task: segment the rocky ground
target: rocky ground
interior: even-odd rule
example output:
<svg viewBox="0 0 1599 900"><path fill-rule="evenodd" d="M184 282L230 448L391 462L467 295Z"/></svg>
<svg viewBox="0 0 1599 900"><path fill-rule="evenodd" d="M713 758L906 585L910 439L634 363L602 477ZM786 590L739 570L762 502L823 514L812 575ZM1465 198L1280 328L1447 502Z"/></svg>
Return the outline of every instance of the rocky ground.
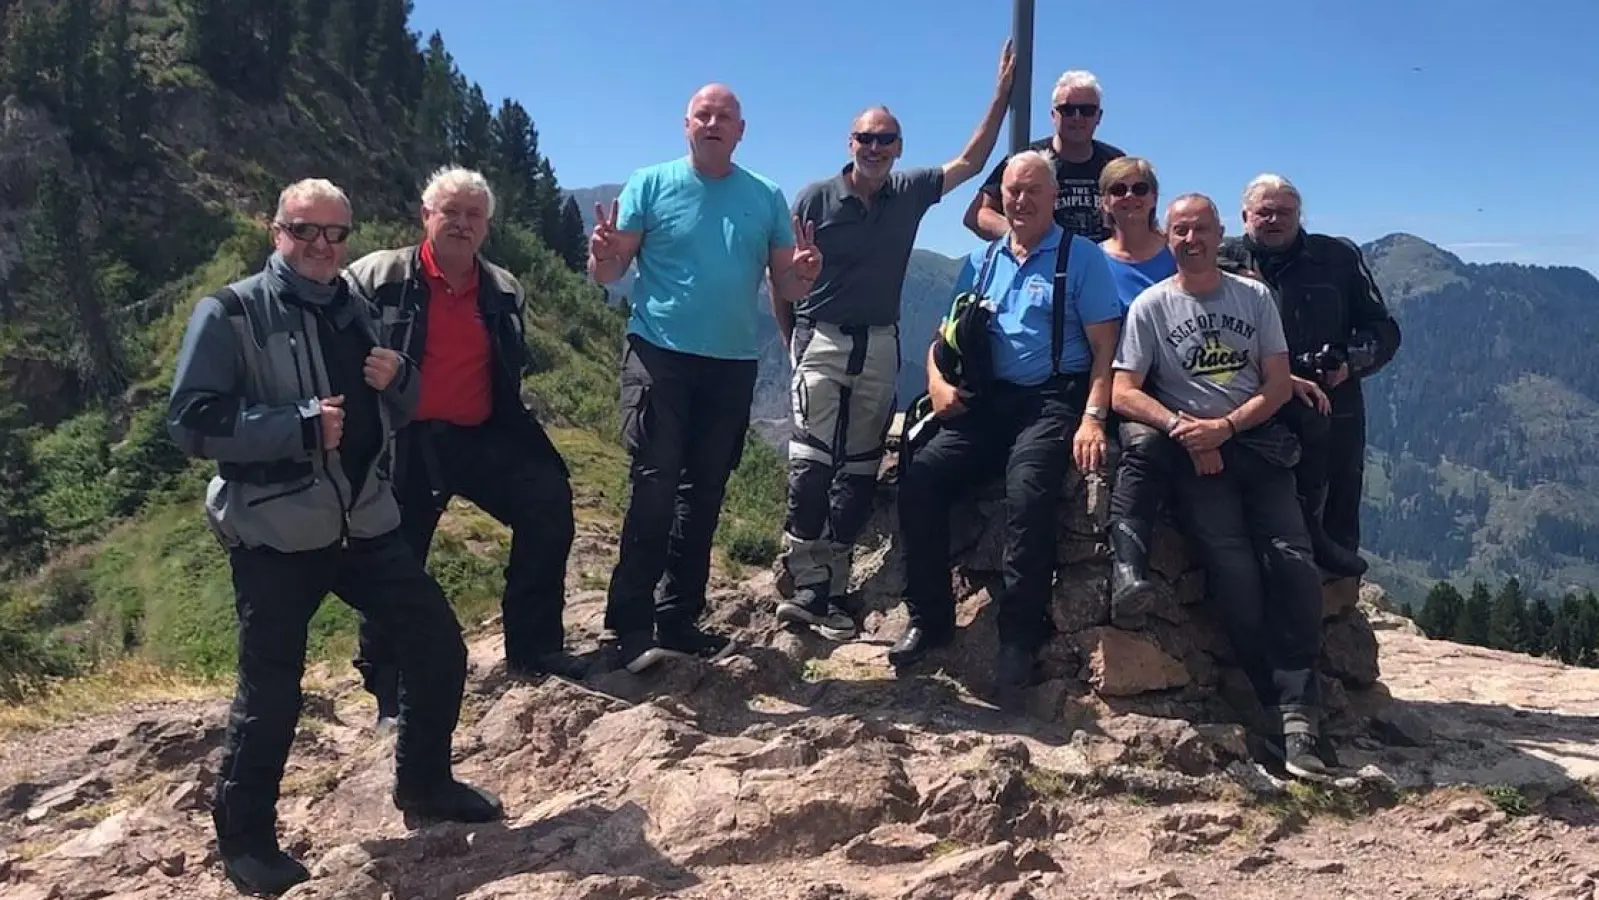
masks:
<svg viewBox="0 0 1599 900"><path fill-rule="evenodd" d="M1334 786L1289 785L1248 760L1238 726L1114 713L1083 682L1049 696L1054 716L990 706L950 671L895 678L885 663L888 633L839 646L780 630L770 615L771 580L765 576L725 588L713 601L713 624L741 635L741 651L713 665L672 661L647 678L609 672L580 687L554 679L525 685L504 678L493 628L474 636L467 716L457 735L458 772L501 793L509 816L495 826L425 825L412 831L387 802L393 737L372 729L373 708L345 673L314 677L280 805L284 840L315 873L291 898L456 898L850 900L873 898L1438 898L1594 898L1599 880L1599 809L1583 780L1599 772L1599 672L1423 639L1369 604L1357 612L1376 621L1384 685L1349 694L1365 728L1342 738L1345 762L1361 773ZM226 700L140 706L46 732L9 735L0 756L0 895L21 900L234 896L213 853L205 807L220 742ZM596 635L602 595L575 594L568 614L577 635Z"/></svg>

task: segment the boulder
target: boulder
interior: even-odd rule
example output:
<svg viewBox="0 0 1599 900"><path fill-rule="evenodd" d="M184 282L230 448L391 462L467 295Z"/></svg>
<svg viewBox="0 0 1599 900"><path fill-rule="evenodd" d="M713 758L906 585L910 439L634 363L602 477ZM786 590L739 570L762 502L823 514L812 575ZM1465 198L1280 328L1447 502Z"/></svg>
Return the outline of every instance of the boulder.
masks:
<svg viewBox="0 0 1599 900"><path fill-rule="evenodd" d="M1069 689L1050 693L1064 703L1049 711L1034 701L1029 708L1055 718L1068 718L1084 692L1113 711L1208 722L1231 707L1236 722L1259 715L1221 623L1206 602L1205 574L1190 557L1185 538L1166 520L1157 525L1151 550L1151 578L1158 586L1153 600L1140 610L1111 610L1109 598L1110 557L1104 534L1109 492L1104 479L1071 471L1063 484L1058 517L1056 578L1050 607L1054 632L1040 654L1038 680ZM1003 485L997 480L969 491L956 504L951 523L952 583L957 601L958 640L935 663L977 690L988 684L995 645L996 598L1001 593L1004 520ZM876 640L892 640L904 624L904 579L896 505L898 465L892 458L882 469L873 513L857 544L851 590L865 632ZM1323 681L1341 701L1328 707L1345 706L1341 690L1367 689L1379 682L1377 643L1367 612L1381 592L1354 578L1327 581L1323 589Z"/></svg>

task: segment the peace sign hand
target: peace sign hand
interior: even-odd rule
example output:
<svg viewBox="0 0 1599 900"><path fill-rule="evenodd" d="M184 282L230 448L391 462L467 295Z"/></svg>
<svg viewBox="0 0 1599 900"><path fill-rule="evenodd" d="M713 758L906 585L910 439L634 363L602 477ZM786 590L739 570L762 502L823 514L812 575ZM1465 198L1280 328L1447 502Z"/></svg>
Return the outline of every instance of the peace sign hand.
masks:
<svg viewBox="0 0 1599 900"><path fill-rule="evenodd" d="M812 222L802 222L794 216L793 225L796 240L793 256L794 275L798 280L809 283L813 282L819 275L822 265L822 254L814 242L815 226Z"/></svg>
<svg viewBox="0 0 1599 900"><path fill-rule="evenodd" d="M613 258L619 253L616 224L619 212L619 202L613 198L608 216L600 203L595 203L595 218L596 222L591 238L591 255L598 261L602 262Z"/></svg>

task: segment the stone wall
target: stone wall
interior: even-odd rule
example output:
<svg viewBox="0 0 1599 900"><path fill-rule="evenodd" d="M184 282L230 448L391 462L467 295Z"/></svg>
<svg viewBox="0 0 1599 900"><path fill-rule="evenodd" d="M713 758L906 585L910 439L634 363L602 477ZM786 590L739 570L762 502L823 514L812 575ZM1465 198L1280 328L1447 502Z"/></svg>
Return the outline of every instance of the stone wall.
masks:
<svg viewBox="0 0 1599 900"><path fill-rule="evenodd" d="M1057 572L1051 609L1056 632L1040 656L1043 684L1033 692L1032 708L1045 718L1071 718L1086 707L1098 712L1131 712L1201 721L1250 721L1261 713L1232 653L1220 624L1204 601L1204 573L1190 561L1185 539L1166 522L1158 526L1151 553L1151 575L1160 592L1147 613L1113 620L1108 600L1109 556L1103 530L1108 499L1107 483L1096 475L1085 478L1073 471L1064 486L1059 516ZM955 646L930 662L977 690L985 689L996 643L995 608L989 597L1002 584L1003 488L997 480L958 502L952 518L952 555L959 633ZM895 469L892 458L885 464L873 515L858 544L851 587L858 593L867 638L892 641L904 626L903 579L895 504ZM1324 584L1324 688L1332 728L1348 706L1348 691L1372 687L1379 679L1377 642L1372 627L1358 606L1361 586L1356 578Z"/></svg>

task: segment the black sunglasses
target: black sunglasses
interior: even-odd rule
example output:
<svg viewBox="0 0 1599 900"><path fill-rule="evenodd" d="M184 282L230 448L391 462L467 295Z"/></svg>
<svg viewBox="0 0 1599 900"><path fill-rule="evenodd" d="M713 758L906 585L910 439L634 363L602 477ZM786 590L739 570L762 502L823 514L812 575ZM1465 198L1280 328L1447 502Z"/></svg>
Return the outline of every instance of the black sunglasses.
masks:
<svg viewBox="0 0 1599 900"><path fill-rule="evenodd" d="M296 240L307 243L313 242L320 234L330 244L337 245L345 242L353 229L349 226L337 225L324 225L306 222L296 223L276 222L278 227L288 233Z"/></svg>
<svg viewBox="0 0 1599 900"><path fill-rule="evenodd" d="M895 143L899 138L898 133L855 132L852 137L859 143L867 146L876 145L887 147Z"/></svg>
<svg viewBox="0 0 1599 900"><path fill-rule="evenodd" d="M1099 109L1098 104L1088 103L1061 103L1054 107L1057 113L1063 117L1069 117L1075 114L1085 118L1092 117L1098 113Z"/></svg>
<svg viewBox="0 0 1599 900"><path fill-rule="evenodd" d="M1149 183L1140 181L1130 185L1118 182L1110 186L1107 191L1111 196L1120 198L1126 196L1129 192L1136 197L1142 197L1150 194L1151 188Z"/></svg>

